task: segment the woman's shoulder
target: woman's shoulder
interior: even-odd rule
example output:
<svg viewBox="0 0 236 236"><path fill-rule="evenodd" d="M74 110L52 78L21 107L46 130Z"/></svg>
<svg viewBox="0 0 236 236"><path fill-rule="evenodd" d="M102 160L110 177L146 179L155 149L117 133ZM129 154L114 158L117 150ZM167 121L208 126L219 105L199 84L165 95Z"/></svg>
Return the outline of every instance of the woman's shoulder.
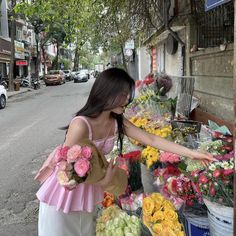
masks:
<svg viewBox="0 0 236 236"><path fill-rule="evenodd" d="M70 123L68 131L66 136L68 137L66 138L71 137L73 139L78 139L83 140L81 139L89 138L90 134L90 131L87 124L85 123L83 119L80 119L75 117L75 119L74 117Z"/></svg>

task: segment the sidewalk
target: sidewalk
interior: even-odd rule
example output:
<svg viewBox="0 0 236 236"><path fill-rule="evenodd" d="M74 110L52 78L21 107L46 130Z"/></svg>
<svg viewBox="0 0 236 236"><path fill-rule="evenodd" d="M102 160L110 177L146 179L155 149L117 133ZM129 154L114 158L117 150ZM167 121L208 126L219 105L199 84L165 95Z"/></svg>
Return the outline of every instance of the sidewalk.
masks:
<svg viewBox="0 0 236 236"><path fill-rule="evenodd" d="M18 91L7 91L7 95L9 99L10 98L16 95L25 93L30 92L35 90L32 88L24 87L20 87L20 90Z"/></svg>

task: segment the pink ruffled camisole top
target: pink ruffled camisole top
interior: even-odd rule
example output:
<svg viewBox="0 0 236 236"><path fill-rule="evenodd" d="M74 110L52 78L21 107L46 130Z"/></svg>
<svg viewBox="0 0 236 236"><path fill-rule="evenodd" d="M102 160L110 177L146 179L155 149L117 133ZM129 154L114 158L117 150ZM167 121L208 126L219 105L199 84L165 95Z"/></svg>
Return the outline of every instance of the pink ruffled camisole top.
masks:
<svg viewBox="0 0 236 236"><path fill-rule="evenodd" d="M101 187L95 185L89 184L79 184L74 190L69 190L63 187L58 183L56 175L56 168L50 177L44 182L36 194L37 198L42 202L49 204L47 205L55 206L57 210L61 210L65 213L79 211L94 212L94 206L99 203L103 200L103 191ZM91 126L86 117L82 116L78 116L73 118L71 122L76 119L80 119L84 121L87 125L89 132L89 138L104 155L108 154L113 148L116 136L117 130L117 122L115 122L115 128L114 135L103 139L93 140L92 130Z"/></svg>

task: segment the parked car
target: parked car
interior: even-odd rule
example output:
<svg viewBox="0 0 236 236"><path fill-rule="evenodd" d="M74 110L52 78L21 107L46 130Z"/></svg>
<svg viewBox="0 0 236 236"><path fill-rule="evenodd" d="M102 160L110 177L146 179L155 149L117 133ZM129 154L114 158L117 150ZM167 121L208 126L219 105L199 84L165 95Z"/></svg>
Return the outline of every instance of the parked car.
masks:
<svg viewBox="0 0 236 236"><path fill-rule="evenodd" d="M74 79L76 74L80 72L78 71L72 71L71 74L72 79Z"/></svg>
<svg viewBox="0 0 236 236"><path fill-rule="evenodd" d="M69 70L63 70L63 71L65 74L65 78L67 81L71 81L72 79L71 71Z"/></svg>
<svg viewBox="0 0 236 236"><path fill-rule="evenodd" d="M65 73L61 70L50 70L46 76L45 77L45 83L46 87L48 85L56 84L60 84L60 85L66 82L65 77Z"/></svg>
<svg viewBox="0 0 236 236"><path fill-rule="evenodd" d="M80 73L85 73L87 76L89 80L90 78L90 74L88 69L82 69L81 68Z"/></svg>
<svg viewBox="0 0 236 236"><path fill-rule="evenodd" d="M7 92L4 86L2 85L0 85L0 109L1 109L5 108L8 96L7 98Z"/></svg>
<svg viewBox="0 0 236 236"><path fill-rule="evenodd" d="M77 74L76 72L74 79L74 83L85 82L89 81L88 80L88 75L86 73L82 72L78 72Z"/></svg>

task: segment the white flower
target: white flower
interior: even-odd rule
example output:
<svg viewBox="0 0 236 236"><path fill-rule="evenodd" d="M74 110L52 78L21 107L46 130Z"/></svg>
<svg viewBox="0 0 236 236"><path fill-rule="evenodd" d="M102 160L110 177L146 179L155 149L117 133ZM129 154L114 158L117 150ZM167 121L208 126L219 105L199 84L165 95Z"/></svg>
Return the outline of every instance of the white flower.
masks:
<svg viewBox="0 0 236 236"><path fill-rule="evenodd" d="M211 164L209 167L209 170L213 171L217 169L216 168L215 164Z"/></svg>
<svg viewBox="0 0 236 236"><path fill-rule="evenodd" d="M221 164L221 167L224 169L231 169L228 167L230 167L229 163L225 161L224 160Z"/></svg>

